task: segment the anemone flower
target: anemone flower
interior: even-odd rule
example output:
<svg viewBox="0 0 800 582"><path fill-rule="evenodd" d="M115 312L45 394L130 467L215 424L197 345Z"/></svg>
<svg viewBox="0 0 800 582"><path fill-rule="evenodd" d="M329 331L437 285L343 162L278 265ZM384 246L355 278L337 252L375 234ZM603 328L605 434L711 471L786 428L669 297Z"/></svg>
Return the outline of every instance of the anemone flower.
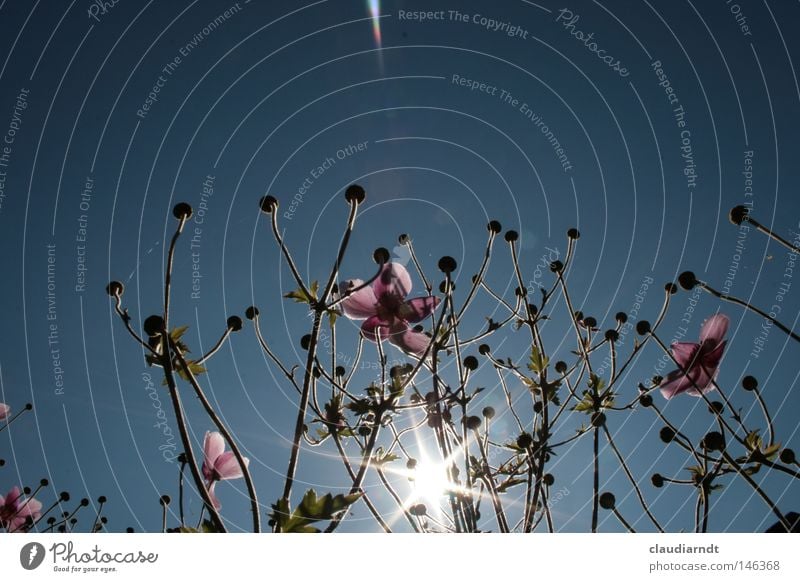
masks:
<svg viewBox="0 0 800 582"><path fill-rule="evenodd" d="M682 369L670 372L663 381L660 388L662 394L667 400L681 393L685 393L698 397L707 392L714 389L713 381L716 377L725 346L727 342L723 340L729 325L729 318L722 314L716 314L705 321L700 332L699 343L687 342L674 342L671 346L672 355Z"/></svg>
<svg viewBox="0 0 800 582"><path fill-rule="evenodd" d="M431 296L406 299L412 287L411 278L405 267L398 263L386 263L373 283L358 289L364 284L364 280L356 279L346 281L342 287L345 294L356 289L342 301L342 308L347 317L354 320L364 320L361 326L361 331L364 337L373 342L382 341L386 339L403 350L420 356L426 351L431 339L425 334L410 328L409 324L419 323L432 314L439 302L438 298Z"/></svg>
<svg viewBox="0 0 800 582"><path fill-rule="evenodd" d="M11 410L10 406L4 403L0 402L0 421L5 420L9 415Z"/></svg>
<svg viewBox="0 0 800 582"><path fill-rule="evenodd" d="M220 432L208 432L204 436L204 461L202 467L202 471L210 497L216 509L220 509L221 505L214 492L215 486L218 481L235 479L243 477L243 471L232 451L225 451L225 442ZM249 466L249 458L243 458L245 466Z"/></svg>
<svg viewBox="0 0 800 582"><path fill-rule="evenodd" d="M26 498L22 497L19 487L14 486L5 497L0 494L0 528L5 528L7 532L22 532L27 531L27 524L28 518L34 521L41 517L41 512L42 504L34 498Z"/></svg>

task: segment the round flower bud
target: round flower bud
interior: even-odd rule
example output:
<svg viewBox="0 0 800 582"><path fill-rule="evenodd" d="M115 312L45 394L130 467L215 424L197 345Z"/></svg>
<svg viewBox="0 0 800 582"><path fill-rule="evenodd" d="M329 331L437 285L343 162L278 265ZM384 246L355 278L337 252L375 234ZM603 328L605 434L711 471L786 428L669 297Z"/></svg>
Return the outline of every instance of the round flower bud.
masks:
<svg viewBox="0 0 800 582"><path fill-rule="evenodd" d="M619 333L615 330L614 329L610 329L605 332L605 337L608 341L613 342L614 342L618 341L619 337Z"/></svg>
<svg viewBox="0 0 800 582"><path fill-rule="evenodd" d="M484 408L483 407L482 414L486 419L492 419L495 415L495 410L492 406L488 406Z"/></svg>
<svg viewBox="0 0 800 582"><path fill-rule="evenodd" d="M659 435L661 440L665 443L669 443L673 441L676 435L676 433L674 429L668 426L664 426L660 431Z"/></svg>
<svg viewBox="0 0 800 582"><path fill-rule="evenodd" d="M568 239L569 238L573 240L577 240L580 236L580 232L575 228L570 228L567 232Z"/></svg>
<svg viewBox="0 0 800 582"><path fill-rule="evenodd" d="M442 281L439 285L439 291L444 294L448 293L448 288L451 292L455 291L456 287L455 283L451 281L449 282L449 286L447 281Z"/></svg>
<svg viewBox="0 0 800 582"><path fill-rule="evenodd" d="M543 475L543 480L544 484L548 486L552 486L553 485L555 480L553 475L549 473L545 473L547 474Z"/></svg>
<svg viewBox="0 0 800 582"><path fill-rule="evenodd" d="M416 469L417 464L417 460L413 458L409 458L407 461L406 465L407 469L412 470Z"/></svg>
<svg viewBox="0 0 800 582"><path fill-rule="evenodd" d="M368 437L371 433L371 428L367 426L363 425L358 428L358 434L363 437Z"/></svg>
<svg viewBox="0 0 800 582"><path fill-rule="evenodd" d="M526 449L533 444L533 439L531 435L527 433L522 433L517 439L516 443L518 447L522 449Z"/></svg>
<svg viewBox="0 0 800 582"><path fill-rule="evenodd" d="M599 503L600 507L606 510L613 510L615 507L615 497L612 493L608 492L603 492L599 497Z"/></svg>
<svg viewBox="0 0 800 582"><path fill-rule="evenodd" d="M596 328L597 324L597 322L595 318L590 316L584 319L584 323L586 327L591 329Z"/></svg>
<svg viewBox="0 0 800 582"><path fill-rule="evenodd" d="M756 389L758 385L758 383L755 377L749 375L742 378L742 386L744 390L748 391L752 391Z"/></svg>
<svg viewBox="0 0 800 582"><path fill-rule="evenodd" d="M562 374L566 372L567 368L568 367L566 362L562 361L557 361L555 364L555 369L557 373Z"/></svg>
<svg viewBox="0 0 800 582"><path fill-rule="evenodd" d="M384 247L380 247L374 251L373 255L373 259L377 264L382 265L388 263L390 260L390 254L388 250Z"/></svg>
<svg viewBox="0 0 800 582"><path fill-rule="evenodd" d="M451 422L452 418L452 414L450 410L449 409L445 409L441 414L442 419L446 422Z"/></svg>
<svg viewBox="0 0 800 582"><path fill-rule="evenodd" d="M29 486L25 486L24 488L23 486L23 493L27 495L28 495L31 493L31 489Z"/></svg>
<svg viewBox="0 0 800 582"><path fill-rule="evenodd" d="M64 491L60 492L59 497L60 501L65 502L69 501L70 497L70 495L67 491Z"/></svg>
<svg viewBox="0 0 800 582"><path fill-rule="evenodd" d="M106 496L101 496L97 498L98 503L102 504L106 503L107 499Z"/></svg>
<svg viewBox="0 0 800 582"><path fill-rule="evenodd" d="M643 394L639 396L639 402L642 407L646 408L651 406L653 402L653 397L649 394Z"/></svg>
<svg viewBox="0 0 800 582"><path fill-rule="evenodd" d="M562 271L564 266L562 262L558 260L551 262L549 267L552 272L560 272Z"/></svg>
<svg viewBox="0 0 800 582"><path fill-rule="evenodd" d="M409 236L406 234L400 234L398 238L398 243L401 245L407 245L410 240Z"/></svg>
<svg viewBox="0 0 800 582"><path fill-rule="evenodd" d="M181 220L187 220L191 217L193 212L191 206L186 203L182 202L175 205L173 209L173 214L176 219Z"/></svg>
<svg viewBox="0 0 800 582"><path fill-rule="evenodd" d="M526 288L516 287L515 290L515 295L519 297L523 297L527 296L527 292L528 293Z"/></svg>
<svg viewBox="0 0 800 582"><path fill-rule="evenodd" d="M88 506L90 502L88 498L82 498L80 504L83 508L84 507Z"/></svg>
<svg viewBox="0 0 800 582"><path fill-rule="evenodd" d="M694 273L690 271L685 271L679 275L678 280L679 285L685 290L692 290L698 283L698 282Z"/></svg>
<svg viewBox="0 0 800 582"><path fill-rule="evenodd" d="M711 431L704 436L701 443L703 447L708 450L713 451L717 450L720 451L724 450L725 446L724 438L722 434L716 431Z"/></svg>
<svg viewBox="0 0 800 582"><path fill-rule="evenodd" d="M477 416L469 416L466 420L466 425L467 429L472 430L477 430L481 427L482 422L481 418Z"/></svg>
<svg viewBox="0 0 800 582"><path fill-rule="evenodd" d="M427 508L426 508L425 504L419 503L418 504L412 505L409 509L409 513L414 516L419 517L425 516L427 512Z"/></svg>
<svg viewBox="0 0 800 582"><path fill-rule="evenodd" d="M257 307L253 306L249 306L251 307L246 308L245 313L246 318L249 320L254 320L259 314L260 313Z"/></svg>
<svg viewBox="0 0 800 582"><path fill-rule="evenodd" d="M468 356L463 360L464 367L471 371L477 370L478 365L478 359L473 356Z"/></svg>
<svg viewBox="0 0 800 582"><path fill-rule="evenodd" d="M160 504L163 505L169 505L171 501L171 500L170 496L166 495L162 495L160 498Z"/></svg>
<svg viewBox="0 0 800 582"><path fill-rule="evenodd" d="M443 256L438 263L438 267L442 272L446 274L451 273L456 270L457 266L455 259L449 256Z"/></svg>
<svg viewBox="0 0 800 582"><path fill-rule="evenodd" d="M152 315L146 318L143 324L143 328L146 334L150 337L154 337L158 335L163 331L164 327L164 321L162 317L157 315Z"/></svg>
<svg viewBox="0 0 800 582"><path fill-rule="evenodd" d="M504 237L506 242L512 243L518 240L519 236L517 231L513 230L509 230L505 233Z"/></svg>
<svg viewBox="0 0 800 582"><path fill-rule="evenodd" d="M721 414L724 410L724 406L722 402L718 401L712 401L708 408L710 413L715 414Z"/></svg>
<svg viewBox="0 0 800 582"><path fill-rule="evenodd" d="M531 303L528 303L528 311L529 311L531 315L536 315L538 312L538 308L535 304Z"/></svg>
<svg viewBox="0 0 800 582"><path fill-rule="evenodd" d="M796 463L796 459L795 454L793 450L788 448L784 448L780 454L780 459L782 463L788 464L792 464Z"/></svg>
<svg viewBox="0 0 800 582"><path fill-rule="evenodd" d="M345 196L346 200L350 203L355 203L359 204L363 202L365 198L365 190L361 186L357 184L353 184L348 187L345 192Z"/></svg>
<svg viewBox="0 0 800 582"><path fill-rule="evenodd" d="M485 344L480 344L478 351L481 355L488 355L491 351L491 347L487 344L483 343Z"/></svg>
<svg viewBox="0 0 800 582"><path fill-rule="evenodd" d="M243 325L242 319L238 316L234 315L235 316L230 316L227 320L227 326L231 331L236 332L240 331L242 329Z"/></svg>
<svg viewBox="0 0 800 582"><path fill-rule="evenodd" d="M615 316L616 321L617 321L621 324L627 323L628 317L624 312L618 312Z"/></svg>
<svg viewBox="0 0 800 582"><path fill-rule="evenodd" d="M131 527L127 527L126 529L126 533L134 533L134 528Z"/></svg>
<svg viewBox="0 0 800 582"><path fill-rule="evenodd" d="M651 326L649 322L645 320L640 320L636 326L636 330L639 335L645 335L651 331Z"/></svg>
<svg viewBox="0 0 800 582"><path fill-rule="evenodd" d="M0 467L1 467L5 465L5 460L1 458L0 459Z"/></svg>
<svg viewBox="0 0 800 582"><path fill-rule="evenodd" d="M678 288L674 283L670 282L665 285L665 291L672 295L673 295L678 292Z"/></svg>
<svg viewBox="0 0 800 582"><path fill-rule="evenodd" d="M600 427L604 425L606 421L606 417L604 413L600 412L596 412L592 414L590 422L593 427Z"/></svg>
<svg viewBox="0 0 800 582"><path fill-rule="evenodd" d="M336 366L335 371L335 376L338 377L342 377L345 375L346 371L344 367L342 366Z"/></svg>
<svg viewBox="0 0 800 582"><path fill-rule="evenodd" d="M749 214L749 209L743 205L739 205L732 208L729 213L729 219L733 224L738 226L742 224L742 222L746 221Z"/></svg>
<svg viewBox="0 0 800 582"><path fill-rule="evenodd" d="M118 296L122 296L124 292L124 286L121 282L117 281L112 281L106 286L106 291L110 296L114 297Z"/></svg>
<svg viewBox="0 0 800 582"><path fill-rule="evenodd" d="M664 481L663 476L657 473L656 473L651 476L651 481L654 487L659 488L663 487L664 483Z"/></svg>
<svg viewBox="0 0 800 582"><path fill-rule="evenodd" d="M25 405L25 409L28 411L32 410L33 408L33 407L32 403L28 403Z"/></svg>
<svg viewBox="0 0 800 582"><path fill-rule="evenodd" d="M270 195L266 195L260 199L259 203L261 211L267 214L270 214L276 211L279 205L278 201L275 197Z"/></svg>
<svg viewBox="0 0 800 582"><path fill-rule="evenodd" d="M309 334L305 334L307 335L302 336L300 343L302 349L304 350L308 350L311 340L311 335Z"/></svg>
<svg viewBox="0 0 800 582"><path fill-rule="evenodd" d="M44 478L40 480L40 485L41 487L45 487L49 485L49 483L48 479L44 479Z"/></svg>
<svg viewBox="0 0 800 582"><path fill-rule="evenodd" d="M533 405L533 409L534 413L539 414L541 413L543 409L543 405L541 401L536 401Z"/></svg>
<svg viewBox="0 0 800 582"><path fill-rule="evenodd" d="M491 220L488 224L487 227L489 231L498 234L501 232L502 228L501 223L495 220Z"/></svg>

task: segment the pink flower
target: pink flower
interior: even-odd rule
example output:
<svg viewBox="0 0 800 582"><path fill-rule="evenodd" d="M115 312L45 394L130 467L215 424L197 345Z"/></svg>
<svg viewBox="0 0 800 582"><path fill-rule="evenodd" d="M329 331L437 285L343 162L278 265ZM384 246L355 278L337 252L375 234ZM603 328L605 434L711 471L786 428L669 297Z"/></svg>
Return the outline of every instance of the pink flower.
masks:
<svg viewBox="0 0 800 582"><path fill-rule="evenodd" d="M20 488L15 486L9 492L6 497L0 496L0 528L5 528L7 532L20 532L27 531L27 522L28 518L35 521L41 517L41 512L42 504L34 498L27 499L21 496Z"/></svg>
<svg viewBox="0 0 800 582"><path fill-rule="evenodd" d="M342 301L342 307L346 316L355 320L364 320L361 329L363 336L373 342L388 340L405 351L421 356L427 349L430 339L426 334L411 329L408 324L419 323L431 315L439 303L438 298L430 296L405 300L412 287L411 278L405 267L397 263L387 263L373 283L352 293ZM355 279L344 283L344 294L363 285L363 280Z"/></svg>
<svg viewBox="0 0 800 582"><path fill-rule="evenodd" d="M684 342L675 342L670 346L673 356L686 374L679 370L672 371L666 377L660 387L662 394L667 400L683 392L697 397L709 391L714 389L713 381L718 373L718 369L726 343L723 339L729 326L729 318L722 314L716 314L705 321L700 332L700 343Z"/></svg>
<svg viewBox="0 0 800 582"><path fill-rule="evenodd" d="M220 432L206 432L204 439L204 461L202 467L202 471L210 497L216 509L220 509L221 505L214 492L216 481L235 479L243 477L243 471L232 451L225 451L225 442ZM244 458L245 467L249 465L249 458Z"/></svg>
<svg viewBox="0 0 800 582"><path fill-rule="evenodd" d="M11 407L8 405L4 403L0 402L0 421L5 420L9 415L11 411Z"/></svg>

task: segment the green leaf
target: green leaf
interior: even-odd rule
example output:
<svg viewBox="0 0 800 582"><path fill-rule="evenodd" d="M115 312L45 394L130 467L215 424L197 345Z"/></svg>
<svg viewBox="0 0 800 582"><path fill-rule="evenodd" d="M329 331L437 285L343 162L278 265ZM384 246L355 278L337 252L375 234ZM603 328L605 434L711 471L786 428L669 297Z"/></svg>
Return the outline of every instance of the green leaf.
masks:
<svg viewBox="0 0 800 582"><path fill-rule="evenodd" d="M549 358L545 357L540 351L537 346L533 346L531 350L531 354L529 360L528 368L531 370L540 374L544 371L549 363Z"/></svg>
<svg viewBox="0 0 800 582"><path fill-rule="evenodd" d="M335 496L329 493L318 498L316 492L311 488L305 494L299 506L291 512L288 501L284 499L279 500L273 507L271 518L277 523L279 531L285 533L318 533L319 529L310 525L319 521L331 520L339 513L345 510L361 497L361 493L350 495L339 494Z"/></svg>
<svg viewBox="0 0 800 582"><path fill-rule="evenodd" d="M200 364L190 360L186 362L189 370L195 377L206 372L206 368ZM179 376L186 381L189 381L189 376L184 369L182 365L177 365L176 370Z"/></svg>
<svg viewBox="0 0 800 582"><path fill-rule="evenodd" d="M318 281L313 281L309 287L310 296L301 288L291 291L283 296L284 298L291 299L298 303L310 303L317 300L317 296L319 285Z"/></svg>
<svg viewBox="0 0 800 582"><path fill-rule="evenodd" d="M219 533L216 527L210 519L205 519L202 524L201 531L204 533Z"/></svg>
<svg viewBox="0 0 800 582"><path fill-rule="evenodd" d="M512 487L526 482L526 480L524 479L514 477L510 477L498 485L496 489L498 493L505 493L508 489Z"/></svg>
<svg viewBox="0 0 800 582"><path fill-rule="evenodd" d="M366 414L372 410L372 406L370 401L366 399L358 399L354 401L348 403L344 405L356 415L359 416Z"/></svg>

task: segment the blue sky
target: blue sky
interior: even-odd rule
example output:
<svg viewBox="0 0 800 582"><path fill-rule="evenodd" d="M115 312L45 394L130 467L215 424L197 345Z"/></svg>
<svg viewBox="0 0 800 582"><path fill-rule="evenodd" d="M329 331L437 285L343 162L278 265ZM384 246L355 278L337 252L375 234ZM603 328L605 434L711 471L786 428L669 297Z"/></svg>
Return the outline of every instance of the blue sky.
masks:
<svg viewBox="0 0 800 582"><path fill-rule="evenodd" d="M366 1L120 3L104 11L74 2L39 4L10 0L0 4L0 133L12 139L3 171L0 237L4 270L0 292L2 399L18 410L30 400L36 409L0 436L0 489L45 478L78 496L108 495L109 530L159 528L159 494L176 494L176 468L164 427L176 431L166 392L150 390L147 377L160 389L160 381L113 315L104 288L111 278L126 283L125 302L136 323L159 310L165 244L175 225L169 210L180 200L195 206L195 216L177 250L173 319L190 326L186 339L197 354L215 342L228 317L256 303L264 315L265 333L282 358L294 362L306 321L303 308L279 298L293 286L256 203L267 192L281 199L281 222L300 269L310 280L326 278L346 216L343 188L360 182L369 193L341 275L367 278L376 246L394 248L399 233L411 234L422 264L435 280L438 257L451 254L459 263L457 284L464 289L479 265L489 218L519 231L525 277L539 282L542 258L565 252L568 227L582 230L571 278L574 303L609 328L617 311L631 312L640 295L640 318L656 316L664 284L685 269L766 309L777 302L781 282L792 283L781 302L783 322L795 324L800 298L788 253L751 231L737 249L739 231L726 220L729 207L751 201L758 219L791 239L799 229L795 135L800 125L800 96L794 63L800 56L792 28L799 7L780 2L570 2L380 2L380 47ZM216 357L205 380L210 396L242 444L264 503L278 498L295 414L295 397L262 356L250 326ZM753 354L763 320L724 305L733 322L719 382L759 426L754 402L736 386L745 373L759 377L783 444L797 447L797 348L776 329L769 331L764 352ZM608 422L655 509L671 529L692 528L693 492L681 487L653 490L649 474L680 475L687 462L682 454L661 444L654 415L641 411ZM551 471L569 492L556 508L562 531L588 530L590 440L563 453ZM715 531L758 531L775 521L746 485L737 480L724 488L711 525ZM689 339L720 305L708 295L677 294L662 335L668 342L686 326ZM314 449L301 458L299 480L320 490L339 490L346 477L329 449ZM669 402L666 414L698 439L711 425L704 403L688 397ZM232 529L248 527L243 484L239 482L218 488ZM629 397L652 374L663 354L649 347L620 390ZM767 475L764 485L785 511L797 510L798 490L780 476ZM490 279L497 290L514 291L507 251L499 244ZM621 499L628 485L606 449L604 485ZM482 368L477 377L485 403L502 405L493 371ZM547 341L567 353L568 328L557 318L544 327ZM502 354L519 360L527 352L523 334L506 334ZM48 244L54 245L55 318L48 321ZM357 507L343 531L375 530L363 507ZM56 324L63 391L55 386L50 324ZM358 327L340 321L340 350L352 353ZM188 396L193 431L199 440L210 425ZM481 299L467 327L480 331L493 306ZM619 505L628 518L639 514L631 496ZM605 513L601 530L616 531L621 527ZM435 12L422 22L413 13L422 9Z"/></svg>

